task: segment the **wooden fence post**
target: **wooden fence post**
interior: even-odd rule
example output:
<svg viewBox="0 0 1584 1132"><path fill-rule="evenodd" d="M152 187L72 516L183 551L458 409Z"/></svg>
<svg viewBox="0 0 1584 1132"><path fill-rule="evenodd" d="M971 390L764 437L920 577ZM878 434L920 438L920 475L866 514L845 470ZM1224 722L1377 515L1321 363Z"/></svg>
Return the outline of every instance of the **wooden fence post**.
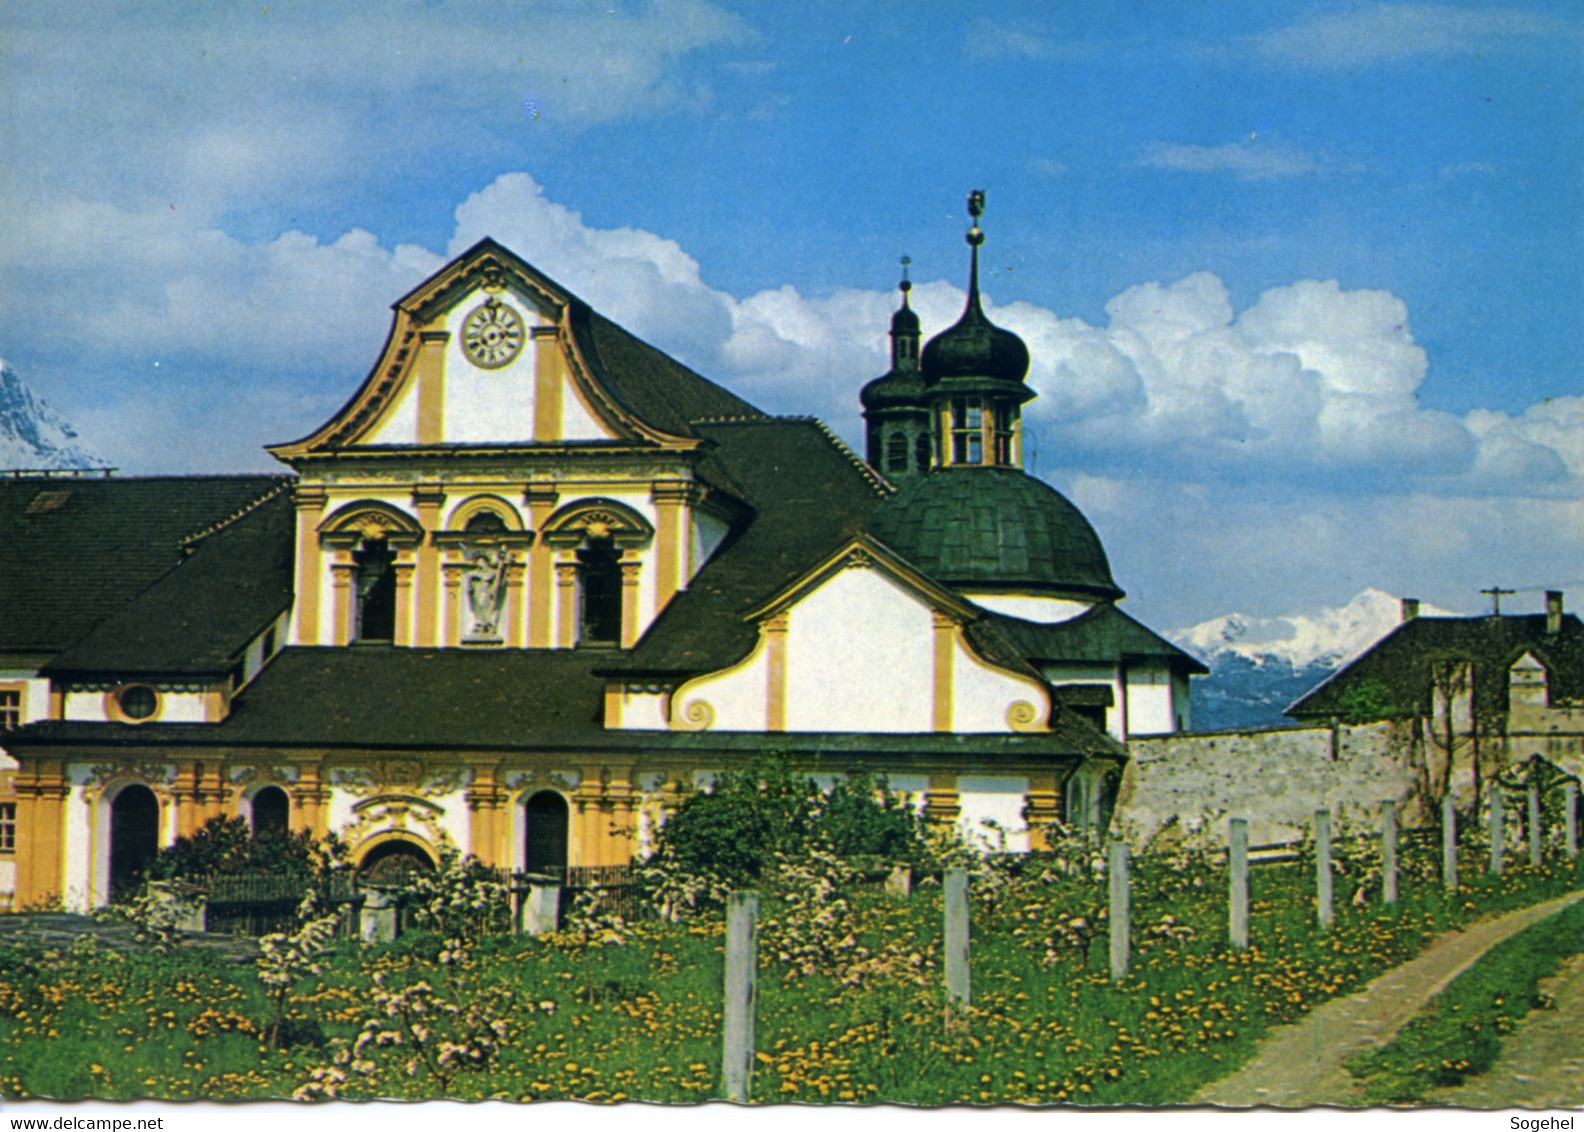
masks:
<svg viewBox="0 0 1584 1132"><path fill-rule="evenodd" d="M1563 804L1564 820L1565 852L1570 859L1577 856L1577 812L1578 784L1575 780L1564 783L1564 800Z"/></svg>
<svg viewBox="0 0 1584 1132"><path fill-rule="evenodd" d="M1398 899L1398 825L1395 803L1388 802L1382 816L1382 900L1384 905L1395 905Z"/></svg>
<svg viewBox="0 0 1584 1132"><path fill-rule="evenodd" d="M1542 841L1540 795L1538 783L1531 780L1528 786L1527 809L1526 817L1531 867L1538 868L1542 863Z"/></svg>
<svg viewBox="0 0 1584 1132"><path fill-rule="evenodd" d="M1489 872L1498 875L1502 873L1504 864L1504 848L1505 826L1504 801L1500 786L1496 785L1491 791L1490 796L1489 829L1490 839Z"/></svg>
<svg viewBox="0 0 1584 1132"><path fill-rule="evenodd" d="M1334 919L1331 831L1331 816L1329 810L1319 810L1315 814L1317 906L1318 923L1321 929L1329 929Z"/></svg>
<svg viewBox="0 0 1584 1132"><path fill-rule="evenodd" d="M726 1100L747 1103L750 1098L752 1072L755 1053L755 1014L757 983L757 921L760 895L756 892L731 892L728 897L727 916L723 1056L723 1080Z"/></svg>
<svg viewBox="0 0 1584 1132"><path fill-rule="evenodd" d="M1450 793L1443 797L1442 812L1442 869L1443 883L1447 892L1455 894L1459 886L1457 846L1457 816L1454 801Z"/></svg>
<svg viewBox="0 0 1584 1132"><path fill-rule="evenodd" d="M966 870L959 868L946 869L943 886L945 910L945 971L948 1002L952 1005L967 1006L971 1000L969 954L970 946L969 933L968 878Z"/></svg>
<svg viewBox="0 0 1584 1132"><path fill-rule="evenodd" d="M1110 844L1108 868L1109 894L1109 942L1110 972L1113 980L1123 980L1127 975L1130 957L1130 903L1129 880L1129 849L1125 842L1117 841Z"/></svg>
<svg viewBox="0 0 1584 1132"><path fill-rule="evenodd" d="M1246 819L1232 818L1230 824L1229 849L1229 938L1233 947L1239 950L1247 950L1249 943L1248 823Z"/></svg>

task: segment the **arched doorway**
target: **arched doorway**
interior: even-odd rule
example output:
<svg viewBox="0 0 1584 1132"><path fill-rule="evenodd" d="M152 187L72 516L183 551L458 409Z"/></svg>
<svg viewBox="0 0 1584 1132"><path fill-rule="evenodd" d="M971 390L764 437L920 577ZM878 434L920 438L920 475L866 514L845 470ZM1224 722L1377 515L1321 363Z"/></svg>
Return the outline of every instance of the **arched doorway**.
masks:
<svg viewBox="0 0 1584 1132"><path fill-rule="evenodd" d="M277 786L265 786L253 795L251 804L252 832L255 838L286 836L289 831L289 799L284 790Z"/></svg>
<svg viewBox="0 0 1584 1132"><path fill-rule="evenodd" d="M422 847L406 840L394 839L382 843L369 850L360 864L358 879L362 884L399 887L411 880L415 874L432 873L435 868L434 861Z"/></svg>
<svg viewBox="0 0 1584 1132"><path fill-rule="evenodd" d="M110 805L110 899L114 901L132 896L143 879L146 868L158 852L159 834L159 804L152 790L140 784L131 784L120 790Z"/></svg>
<svg viewBox="0 0 1584 1132"><path fill-rule="evenodd" d="M529 873L550 874L564 877L568 861L568 836L569 820L566 800L556 791L544 790L531 795L524 804L524 871Z"/></svg>

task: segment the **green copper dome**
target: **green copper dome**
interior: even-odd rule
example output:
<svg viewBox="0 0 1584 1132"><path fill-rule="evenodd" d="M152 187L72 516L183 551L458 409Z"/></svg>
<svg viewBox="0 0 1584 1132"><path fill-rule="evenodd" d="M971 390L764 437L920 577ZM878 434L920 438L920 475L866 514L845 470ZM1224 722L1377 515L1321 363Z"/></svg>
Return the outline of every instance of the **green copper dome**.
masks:
<svg viewBox="0 0 1584 1132"><path fill-rule="evenodd" d="M877 509L867 524L872 534L936 580L963 591L1010 592L1102 600L1119 599L1124 593L1115 585L1101 541L1080 511L1058 491L1017 469L1002 467L957 467L935 471L900 491Z"/></svg>

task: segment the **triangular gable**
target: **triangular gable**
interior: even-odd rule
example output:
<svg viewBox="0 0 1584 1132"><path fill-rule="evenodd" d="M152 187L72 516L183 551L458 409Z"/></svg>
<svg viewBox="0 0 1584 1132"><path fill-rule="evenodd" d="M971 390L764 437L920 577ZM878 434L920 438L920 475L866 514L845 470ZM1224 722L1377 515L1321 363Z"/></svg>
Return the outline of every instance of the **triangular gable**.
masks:
<svg viewBox="0 0 1584 1132"><path fill-rule="evenodd" d="M354 396L332 419L306 438L267 449L285 462L352 449L379 451L601 442L675 448L696 448L699 440L645 420L615 386L600 359L591 355L585 324L592 313L580 299L493 240L484 239L395 303L391 330L378 361Z"/></svg>
<svg viewBox="0 0 1584 1132"><path fill-rule="evenodd" d="M976 608L950 590L933 581L887 547L867 535L859 534L745 615L745 620L757 622L782 613L839 572L856 566L873 567L884 573L903 589L912 593L928 605L960 622L973 620L979 615Z"/></svg>

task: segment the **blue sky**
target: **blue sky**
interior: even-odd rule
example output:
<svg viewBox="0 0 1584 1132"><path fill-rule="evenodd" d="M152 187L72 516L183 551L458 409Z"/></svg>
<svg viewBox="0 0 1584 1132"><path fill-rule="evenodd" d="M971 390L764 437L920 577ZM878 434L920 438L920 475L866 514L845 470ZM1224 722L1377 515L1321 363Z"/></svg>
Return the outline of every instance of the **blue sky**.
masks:
<svg viewBox="0 0 1584 1132"><path fill-rule="evenodd" d="M1584 19L1576 4L1144 3L496 3L99 5L88 30L25 0L0 11L0 354L111 461L128 472L266 470L261 445L306 433L352 392L379 350L391 300L480 235L493 234L626 325L771 410L820 414L856 443L858 387L880 372L899 255L911 255L927 331L950 323L961 303L965 191L988 191L986 285L995 317L1030 340L1038 472L1074 497L1102 532L1133 610L1167 628L1233 609L1264 615L1342 602L1367 584L1469 610L1489 583L1536 589L1584 580L1584 399L1580 398L1584 281Z"/></svg>

